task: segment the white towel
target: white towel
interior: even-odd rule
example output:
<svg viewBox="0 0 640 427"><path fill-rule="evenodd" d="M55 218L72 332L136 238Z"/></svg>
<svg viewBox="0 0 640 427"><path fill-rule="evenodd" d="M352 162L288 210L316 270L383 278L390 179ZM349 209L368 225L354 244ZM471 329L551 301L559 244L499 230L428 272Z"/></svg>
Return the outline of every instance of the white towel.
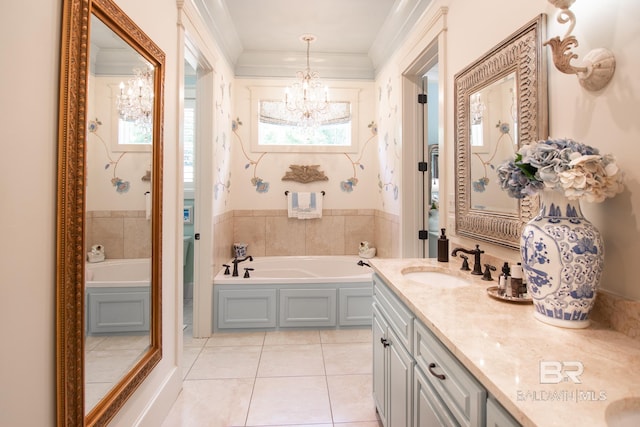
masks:
<svg viewBox="0 0 640 427"><path fill-rule="evenodd" d="M322 216L322 194L317 192L309 193L288 192L288 218L308 219L321 218Z"/></svg>
<svg viewBox="0 0 640 427"><path fill-rule="evenodd" d="M145 191L145 207L146 219L149 220L151 219L151 203L152 199L151 196L151 192L147 191L146 193Z"/></svg>

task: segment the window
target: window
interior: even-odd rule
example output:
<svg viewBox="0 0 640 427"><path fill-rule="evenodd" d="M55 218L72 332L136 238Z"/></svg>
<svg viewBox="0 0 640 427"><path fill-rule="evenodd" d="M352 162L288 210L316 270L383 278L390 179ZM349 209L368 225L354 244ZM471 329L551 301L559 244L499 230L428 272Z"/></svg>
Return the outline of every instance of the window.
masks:
<svg viewBox="0 0 640 427"><path fill-rule="evenodd" d="M194 161L195 123L195 99L184 99L184 115L183 119L184 123L183 136L183 144L184 162L183 177L185 185L185 188L192 188L194 180Z"/></svg>
<svg viewBox="0 0 640 427"><path fill-rule="evenodd" d="M358 89L330 89L331 100L327 109L321 114L319 126L305 128L298 125L298 120L288 111L282 98L284 93L284 87L276 88L256 87L250 88L251 96L252 121L251 126L251 146L253 152L357 152L358 148L357 138L358 108Z"/></svg>
<svg viewBox="0 0 640 427"><path fill-rule="evenodd" d="M260 100L259 104L258 125L258 144L264 146L279 145L284 146L289 145L300 146L304 145L349 147L351 143L351 103L344 101L330 101L325 111L320 114L318 128L305 128L297 126L297 121L286 108L285 103L280 100Z"/></svg>

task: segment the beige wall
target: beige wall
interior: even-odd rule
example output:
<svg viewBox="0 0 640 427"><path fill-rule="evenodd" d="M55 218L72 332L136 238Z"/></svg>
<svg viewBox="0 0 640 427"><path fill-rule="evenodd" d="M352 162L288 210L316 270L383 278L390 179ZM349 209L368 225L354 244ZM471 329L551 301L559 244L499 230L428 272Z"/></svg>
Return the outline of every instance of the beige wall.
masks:
<svg viewBox="0 0 640 427"><path fill-rule="evenodd" d="M2 306L0 313L0 337L5 351L0 352L0 424L15 426L53 426L55 417L55 315L56 163L59 57L61 1L37 0L28 2L5 2L0 20L0 56L13 59L4 62L0 72L0 111L4 161L0 170L2 209L0 213L1 232L0 259ZM626 191L604 204L583 207L584 213L599 226L604 235L607 249L604 287L638 301L640 294L636 268L640 245L640 232L637 219L640 212L640 171L635 164L640 156L640 128L637 114L638 94L640 90L637 21L640 14L640 2L633 0L612 0L607 2L579 1L572 6L578 21L575 32L580 44L578 51L581 57L591 48L606 47L614 51L618 60L616 73L610 85L599 93L588 93L581 89L574 76L563 75L549 66L550 127L552 136L571 137L615 154L626 173ZM154 413L159 417L169 409L176 392L170 380L180 350L177 343L176 266L182 257L176 255L179 217L177 158L177 75L178 64L175 2L171 0L118 0L118 4L167 52L167 73L165 81L165 196L163 260L163 312L164 342L163 361L127 404L118 419L124 425L131 425L156 397L165 405ZM564 29L552 20L556 10L545 0L451 0L434 2L449 6L446 55L447 83L444 95L451 104L453 96L453 75L539 13L549 13L549 36L564 35ZM398 215L391 189L380 194L377 188L369 194L378 201L363 208ZM374 92L385 93L389 79L398 81L399 69L376 81ZM222 241L228 252L232 226L221 227L212 244ZM219 198L216 216L235 208L225 198ZM446 126L453 138L453 108L446 108ZM246 176L240 174L236 195L253 190L245 188ZM499 248L490 248L502 258L514 255ZM231 121L229 109L219 112L220 118ZM389 132L388 142L393 147L396 130ZM391 167L381 164L374 173L389 171ZM451 182L453 172L446 172L444 180ZM453 201L452 187L443 188ZM446 149L452 150L454 140L448 139ZM464 245L473 243L458 239Z"/></svg>

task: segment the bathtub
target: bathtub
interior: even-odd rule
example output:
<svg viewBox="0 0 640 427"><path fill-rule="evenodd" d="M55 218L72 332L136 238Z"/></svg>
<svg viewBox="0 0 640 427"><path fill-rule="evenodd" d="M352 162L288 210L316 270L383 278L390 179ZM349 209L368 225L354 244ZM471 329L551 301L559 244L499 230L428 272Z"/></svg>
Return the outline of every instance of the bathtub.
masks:
<svg viewBox="0 0 640 427"><path fill-rule="evenodd" d="M224 274L224 268L214 277L214 285L225 284L296 284L372 282L372 271L370 267L358 265L360 258L356 256L273 256L271 257L255 257L252 262L248 260L238 264L238 277ZM245 272L244 268L253 268L248 279L243 278ZM233 264L230 260L226 265L230 265L230 272L233 272Z"/></svg>
<svg viewBox="0 0 640 427"><path fill-rule="evenodd" d="M124 335L148 333L150 326L150 303L151 265L149 257L141 259L114 259L96 263L87 263L85 267L86 334L91 335Z"/></svg>
<svg viewBox="0 0 640 427"><path fill-rule="evenodd" d="M372 268L358 264L360 258L353 256L284 256L280 257L255 257L253 262L247 261L238 264L238 276L224 275L224 267L213 279L213 328L214 332L249 330L275 330L286 329L370 327L372 318ZM253 268L248 279L243 278L245 268ZM234 265L229 262L231 273Z"/></svg>
<svg viewBox="0 0 640 427"><path fill-rule="evenodd" d="M85 272L85 285L87 288L98 287L119 287L150 286L151 268L150 258L140 258L138 259L111 259L96 263L86 263Z"/></svg>

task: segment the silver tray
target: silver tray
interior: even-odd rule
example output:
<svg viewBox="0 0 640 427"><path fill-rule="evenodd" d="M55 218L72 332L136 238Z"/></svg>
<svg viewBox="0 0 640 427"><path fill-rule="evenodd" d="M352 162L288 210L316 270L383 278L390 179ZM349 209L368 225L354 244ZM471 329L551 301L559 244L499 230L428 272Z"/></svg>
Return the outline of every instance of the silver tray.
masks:
<svg viewBox="0 0 640 427"><path fill-rule="evenodd" d="M499 294L499 286L494 286L487 288L488 295L496 299L503 301L511 302L515 303L528 304L532 303L533 301L531 297L512 297Z"/></svg>

